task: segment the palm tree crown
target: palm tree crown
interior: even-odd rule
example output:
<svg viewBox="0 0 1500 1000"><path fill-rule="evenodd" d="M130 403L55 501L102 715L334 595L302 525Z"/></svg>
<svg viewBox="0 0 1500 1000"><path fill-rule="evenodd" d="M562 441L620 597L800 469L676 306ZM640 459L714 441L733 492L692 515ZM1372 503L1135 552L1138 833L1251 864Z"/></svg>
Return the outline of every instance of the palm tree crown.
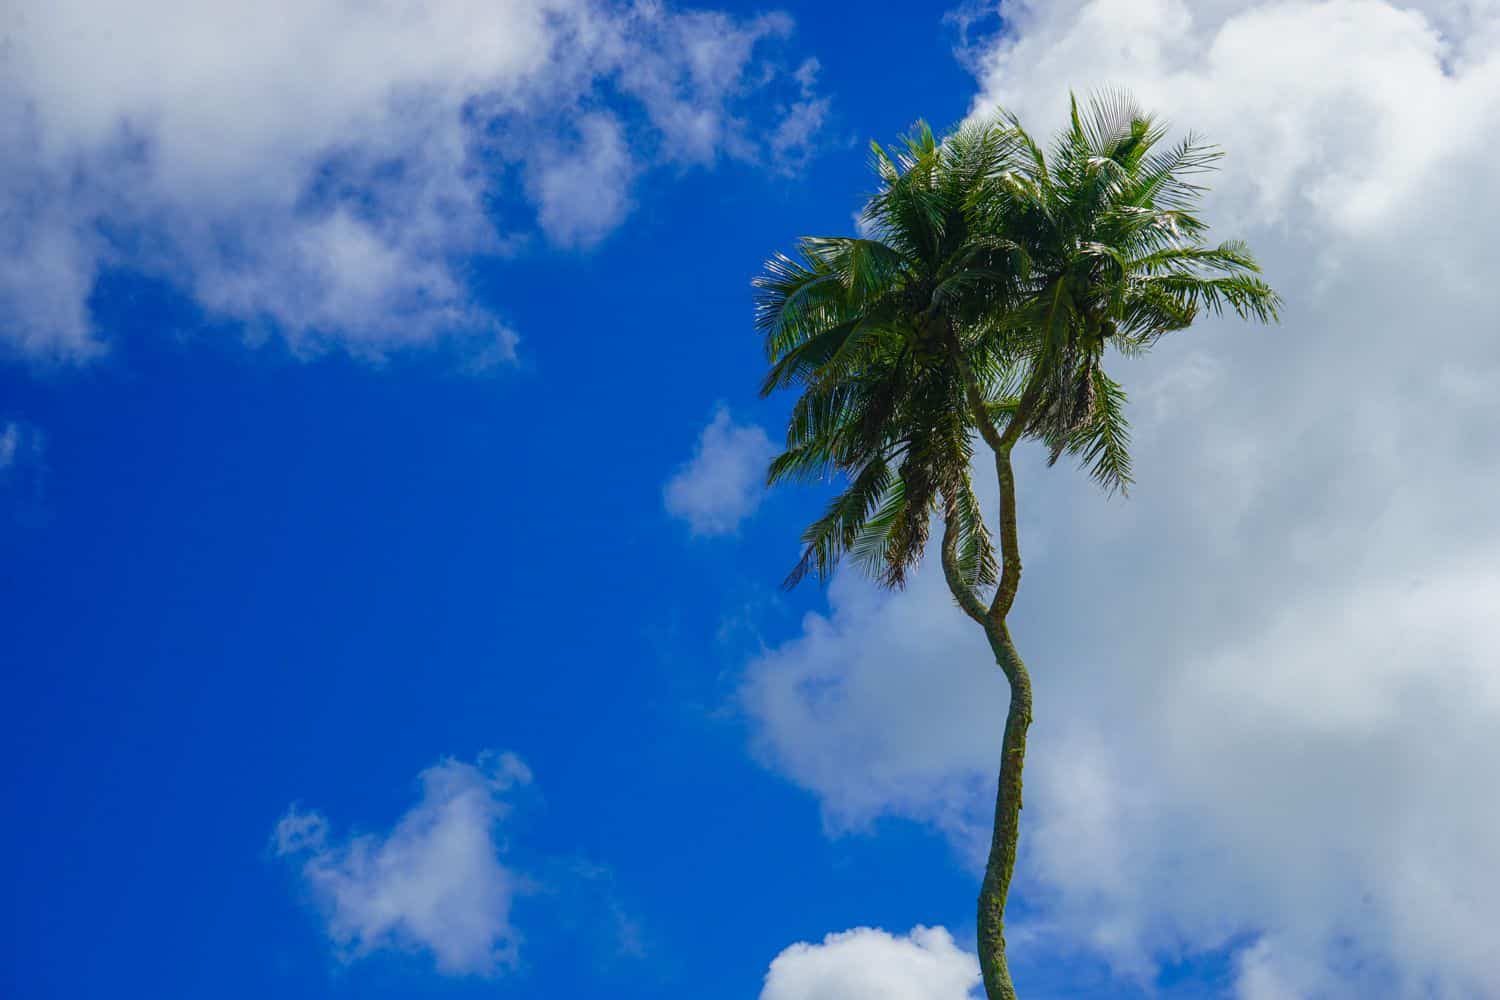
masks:
<svg viewBox="0 0 1500 1000"><path fill-rule="evenodd" d="M758 280L757 318L771 364L762 393L793 384L803 389L790 418L786 451L772 463L770 481L845 472L851 481L803 536L807 551L787 582L794 583L811 570L825 577L846 551L897 587L923 550L932 510L940 500L967 524L964 558L967 574L977 582L994 581L994 556L969 480L972 422L966 413L964 378L950 340L982 301L1010 288L1024 263L1018 247L1008 240L973 230L975 196L1011 155L1014 142L1002 129L966 128L940 144L922 123L896 151L872 147L882 187L862 212L867 238L813 237L801 239L798 258L774 255Z"/></svg>
<svg viewBox="0 0 1500 1000"><path fill-rule="evenodd" d="M846 553L896 587L923 553L932 514L941 511L957 531L960 570L970 587L995 583L997 560L969 478L973 436L1039 439L1055 461L1064 453L1078 456L1105 489L1127 491L1131 481L1124 389L1102 369L1109 344L1123 355L1139 354L1168 332L1186 328L1203 311L1272 320L1279 302L1242 242L1207 245L1196 207L1203 189L1196 181L1222 154L1191 135L1166 147L1167 128L1121 95L1103 95L1081 110L1075 100L1069 125L1046 152L1009 114L962 127L939 143L923 123L892 152L873 146L880 186L861 214L865 237L802 238L797 256L774 255L758 279L757 321L771 366L762 393L790 385L802 389L789 420L786 450L771 465L770 480L846 475L848 483L804 534L805 553L787 583L812 572L825 577Z"/></svg>
<svg viewBox="0 0 1500 1000"><path fill-rule="evenodd" d="M1243 242L1203 243L1207 228L1196 213L1204 189L1196 179L1213 169L1222 152L1191 134L1172 146L1161 146L1169 129L1118 94L1097 97L1084 112L1073 101L1070 124L1055 140L1049 157L1012 117L1005 119L1022 155L986 182L984 194L976 200L977 226L1005 233L1025 250L1028 265L1023 296L1008 310L985 315L972 334L977 338L1004 340L1011 367L997 373L1019 378L984 384L989 412L1008 414L1020 409L1023 399L1005 391L1019 384L1033 389L1024 431L1048 444L1053 462L1064 452L1080 455L1103 487L1124 492L1131 482L1124 390L1102 370L1107 345L1128 357L1145 351L1166 333L1188 328L1203 310L1219 315L1227 307L1243 317L1274 321L1280 299L1260 277L1258 265Z"/></svg>

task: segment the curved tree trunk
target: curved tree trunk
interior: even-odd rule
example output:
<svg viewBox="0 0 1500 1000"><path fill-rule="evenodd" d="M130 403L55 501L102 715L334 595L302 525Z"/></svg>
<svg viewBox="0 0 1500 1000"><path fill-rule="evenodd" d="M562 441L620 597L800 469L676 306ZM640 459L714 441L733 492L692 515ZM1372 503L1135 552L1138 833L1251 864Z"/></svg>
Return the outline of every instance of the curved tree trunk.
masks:
<svg viewBox="0 0 1500 1000"><path fill-rule="evenodd" d="M962 576L957 559L957 536L951 515L945 528L943 555L945 575L956 600L965 613L983 628L997 662L1010 686L1010 700L1004 731L991 845L978 901L978 951L987 1000L1018 1000L1007 963L1004 934L1004 911L1016 862L1022 794L1022 779L1027 733L1032 720L1032 692L1029 674L1009 634L1007 618L1018 592L1022 569L1019 545L1015 479L1011 455L1041 399L1043 382L1040 373L1033 373L1002 433L990 419L979 384L965 363L955 337L951 345L963 371L967 396L976 426L993 453L999 492L999 535L1002 571L992 600L986 608Z"/></svg>
<svg viewBox="0 0 1500 1000"><path fill-rule="evenodd" d="M945 577L960 607L984 629L994 655L1010 686L1010 700L1003 737L992 838L985 875L978 899L978 950L987 1000L1016 1000L1017 995L1007 965L1004 934L1004 911L1016 861L1022 803L1022 779L1027 732L1032 719L1032 694L1029 674L1014 645L1004 620L996 621L961 576L957 556L957 532L951 515L945 527L942 549Z"/></svg>
<svg viewBox="0 0 1500 1000"><path fill-rule="evenodd" d="M1005 949L1004 911L1016 861L1022 794L1022 779L1027 732L1032 719L1032 694L1029 676L1004 626L1000 625L986 630L998 664L1006 674L1011 690L1010 703L1004 731L992 837L985 874L978 900L978 950L987 1000L1016 1000L1017 995L1009 972Z"/></svg>

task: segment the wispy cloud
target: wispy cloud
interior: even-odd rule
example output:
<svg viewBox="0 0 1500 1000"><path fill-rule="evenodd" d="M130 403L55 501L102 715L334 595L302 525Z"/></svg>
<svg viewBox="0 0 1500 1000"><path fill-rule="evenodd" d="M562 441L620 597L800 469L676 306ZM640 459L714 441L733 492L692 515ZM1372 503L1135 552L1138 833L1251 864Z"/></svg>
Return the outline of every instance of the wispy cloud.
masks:
<svg viewBox="0 0 1500 1000"><path fill-rule="evenodd" d="M21 476L34 476L40 474L45 454L45 437L38 428L23 420L11 419L0 422L0 484Z"/></svg>
<svg viewBox="0 0 1500 1000"><path fill-rule="evenodd" d="M15 463L22 448L22 428L16 421L9 421L0 426L0 474L9 469Z"/></svg>
<svg viewBox="0 0 1500 1000"><path fill-rule="evenodd" d="M327 933L347 961L386 948L429 952L441 973L492 976L515 963L519 938L510 918L513 899L524 886L523 878L500 862L499 825L510 810L502 796L513 787L531 781L528 769L511 754L485 754L474 764L448 759L428 769L420 775L421 799L387 833L352 836L342 841L331 836L328 821L319 813L292 808L275 827L274 846L279 855L297 860L306 887L326 921Z"/></svg>

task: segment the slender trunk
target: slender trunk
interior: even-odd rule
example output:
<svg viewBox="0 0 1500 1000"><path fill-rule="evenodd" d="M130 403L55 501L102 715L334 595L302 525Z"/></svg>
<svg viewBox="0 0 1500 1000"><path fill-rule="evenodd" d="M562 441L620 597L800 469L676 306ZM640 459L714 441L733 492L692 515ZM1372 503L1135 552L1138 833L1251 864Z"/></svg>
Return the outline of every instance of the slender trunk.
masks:
<svg viewBox="0 0 1500 1000"><path fill-rule="evenodd" d="M985 874L978 900L978 950L987 1000L1017 1000L1007 963L1004 933L1004 911L1015 866L1022 804L1022 778L1028 728L1032 720L1032 695L1029 675L1003 623L986 630L998 664L1004 670L1010 685L1010 701L1004 731L992 837Z"/></svg>
<svg viewBox="0 0 1500 1000"><path fill-rule="evenodd" d="M987 1000L1018 1000L1005 953L1004 912L1016 861L1022 803L1022 780L1027 733L1032 720L1032 692L1029 674L1009 634L1007 619L1018 591L1022 570L1019 543L1015 480L1011 456L1042 397L1044 380L1040 371L1033 372L1003 432L995 426L986 409L982 388L965 361L956 336L950 336L950 345L964 378L966 394L975 424L994 454L999 498L1001 573L991 604L986 609L960 574L956 556L956 533L950 516L943 545L945 576L961 608L984 629L997 663L1009 683L1010 699L1004 731L991 844L978 901L978 950Z"/></svg>
<svg viewBox="0 0 1500 1000"><path fill-rule="evenodd" d="M994 618L963 578L958 564L956 523L950 512L945 528L942 549L944 574L956 600L964 612L984 629L999 668L1004 672L1010 689L1010 701L1003 735L992 839L984 878L978 900L978 948L987 1000L1016 1000L1017 995L1007 965L1004 934L1004 911L1016 861L1022 803L1022 779L1027 732L1032 719L1032 694L1029 674L1011 639L1006 622Z"/></svg>

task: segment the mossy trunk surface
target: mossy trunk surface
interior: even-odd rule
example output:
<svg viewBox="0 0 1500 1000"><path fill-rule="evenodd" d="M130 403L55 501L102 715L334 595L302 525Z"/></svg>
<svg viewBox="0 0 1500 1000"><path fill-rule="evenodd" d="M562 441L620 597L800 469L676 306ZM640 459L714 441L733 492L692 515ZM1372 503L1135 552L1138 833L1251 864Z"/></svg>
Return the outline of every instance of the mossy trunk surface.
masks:
<svg viewBox="0 0 1500 1000"><path fill-rule="evenodd" d="M1000 591L1010 590L1010 595L986 609L962 579L957 558L957 536L950 518L943 537L943 564L948 583L963 610L984 629L996 661L1007 679L1011 695L1003 734L992 838L985 875L978 899L978 950L987 1000L1016 1000L1017 995L1008 969L1004 933L1004 911L1016 863L1022 795L1022 781L1027 734L1032 720L1032 692L1029 674L1014 645L1005 621L995 613L1007 611L1020 570L1017 558Z"/></svg>
<svg viewBox="0 0 1500 1000"><path fill-rule="evenodd" d="M978 900L978 950L987 1000L1016 1000L1017 996L1008 967L1004 933L1004 912L1016 862L1022 795L1022 780L1028 728L1032 720L1032 694L1029 676L1004 626L987 630L997 663L1005 673L1010 686L1010 703L1004 730L992 836L986 869Z"/></svg>

